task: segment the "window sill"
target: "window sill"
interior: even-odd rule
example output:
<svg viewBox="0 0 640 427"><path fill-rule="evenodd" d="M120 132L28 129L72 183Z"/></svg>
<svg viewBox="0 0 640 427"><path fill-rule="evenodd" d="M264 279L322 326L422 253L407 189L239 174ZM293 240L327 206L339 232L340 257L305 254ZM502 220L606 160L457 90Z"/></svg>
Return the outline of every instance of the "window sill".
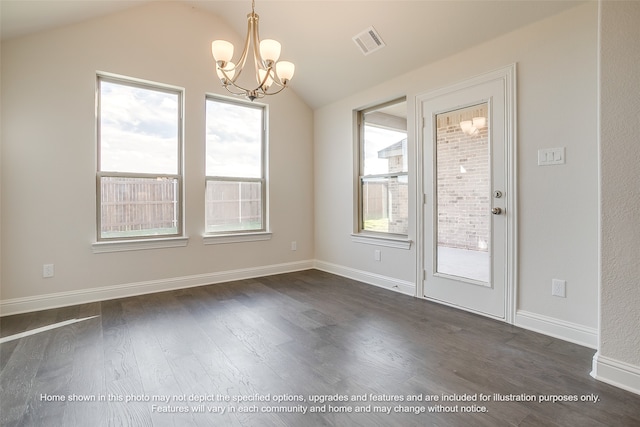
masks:
<svg viewBox="0 0 640 427"><path fill-rule="evenodd" d="M256 232L252 233L245 233L212 235L203 235L203 244L208 245L235 243L247 242L260 241L270 240L272 236L272 232Z"/></svg>
<svg viewBox="0 0 640 427"><path fill-rule="evenodd" d="M188 237L174 237L170 238L164 238L146 239L130 240L106 241L96 242L92 244L92 249L93 253L105 253L129 251L168 248L183 247L187 246L189 239Z"/></svg>
<svg viewBox="0 0 640 427"><path fill-rule="evenodd" d="M396 238L365 234L351 234L351 238L353 242L358 243L380 246L395 248L400 249L409 250L413 241L406 238Z"/></svg>

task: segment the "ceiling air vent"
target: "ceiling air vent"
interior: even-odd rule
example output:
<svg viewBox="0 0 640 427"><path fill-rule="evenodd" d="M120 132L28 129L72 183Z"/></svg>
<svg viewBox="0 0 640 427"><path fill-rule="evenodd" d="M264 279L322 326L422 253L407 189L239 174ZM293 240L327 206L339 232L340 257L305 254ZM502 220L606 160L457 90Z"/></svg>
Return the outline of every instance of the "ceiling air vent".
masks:
<svg viewBox="0 0 640 427"><path fill-rule="evenodd" d="M353 39L364 55L368 55L386 46L385 45L380 36L372 26L353 37Z"/></svg>

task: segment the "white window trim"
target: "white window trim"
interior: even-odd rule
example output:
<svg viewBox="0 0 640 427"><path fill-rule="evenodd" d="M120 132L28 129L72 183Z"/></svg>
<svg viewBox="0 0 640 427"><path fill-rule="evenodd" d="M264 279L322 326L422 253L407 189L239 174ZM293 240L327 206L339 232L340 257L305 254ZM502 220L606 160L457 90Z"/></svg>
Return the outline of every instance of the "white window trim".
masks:
<svg viewBox="0 0 640 427"><path fill-rule="evenodd" d="M407 238L399 237L396 238L387 236L380 236L366 233L363 232L359 233L355 233L351 234L351 240L356 243L387 247L399 249L410 250L413 241Z"/></svg>
<svg viewBox="0 0 640 427"><path fill-rule="evenodd" d="M270 240L272 237L272 232L251 232L247 233L219 234L207 234L203 235L203 243L206 245L210 245L234 243L262 241Z"/></svg>
<svg viewBox="0 0 640 427"><path fill-rule="evenodd" d="M188 245L189 239L188 237L169 237L167 238L160 238L111 241L104 241L94 242L92 245L92 249L93 253L107 253L129 251L153 249L184 247Z"/></svg>

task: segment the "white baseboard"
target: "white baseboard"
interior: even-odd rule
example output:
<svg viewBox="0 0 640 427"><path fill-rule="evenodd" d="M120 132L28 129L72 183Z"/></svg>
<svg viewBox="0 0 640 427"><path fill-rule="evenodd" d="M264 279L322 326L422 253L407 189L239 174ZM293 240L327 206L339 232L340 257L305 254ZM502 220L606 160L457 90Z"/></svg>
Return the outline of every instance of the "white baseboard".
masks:
<svg viewBox="0 0 640 427"><path fill-rule="evenodd" d="M521 310L518 310L516 314L515 325L523 328L591 348L596 350L598 343L598 333L597 329L588 327L554 318Z"/></svg>
<svg viewBox="0 0 640 427"><path fill-rule="evenodd" d="M32 297L18 298L0 301L0 316L4 316L74 305L166 291L246 279L311 269L315 265L311 259L303 261L248 268L180 277L125 284L81 290L40 295Z"/></svg>
<svg viewBox="0 0 640 427"><path fill-rule="evenodd" d="M366 271L351 268L327 262L316 260L314 265L316 269L363 282L369 284L394 291L411 296L415 296L416 292L416 287L415 283L373 273Z"/></svg>
<svg viewBox="0 0 640 427"><path fill-rule="evenodd" d="M597 352L593 358L593 367L591 376L598 380L619 388L635 393L640 395L640 367L612 359L601 355Z"/></svg>

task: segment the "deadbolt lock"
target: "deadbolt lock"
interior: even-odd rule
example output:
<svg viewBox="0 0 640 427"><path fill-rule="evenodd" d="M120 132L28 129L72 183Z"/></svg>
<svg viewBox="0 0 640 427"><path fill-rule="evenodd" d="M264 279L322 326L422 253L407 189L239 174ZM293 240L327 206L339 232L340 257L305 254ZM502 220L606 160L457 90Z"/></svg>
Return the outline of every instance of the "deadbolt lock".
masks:
<svg viewBox="0 0 640 427"><path fill-rule="evenodd" d="M501 198L503 194L501 191L494 191L493 195L495 199L496 198Z"/></svg>

